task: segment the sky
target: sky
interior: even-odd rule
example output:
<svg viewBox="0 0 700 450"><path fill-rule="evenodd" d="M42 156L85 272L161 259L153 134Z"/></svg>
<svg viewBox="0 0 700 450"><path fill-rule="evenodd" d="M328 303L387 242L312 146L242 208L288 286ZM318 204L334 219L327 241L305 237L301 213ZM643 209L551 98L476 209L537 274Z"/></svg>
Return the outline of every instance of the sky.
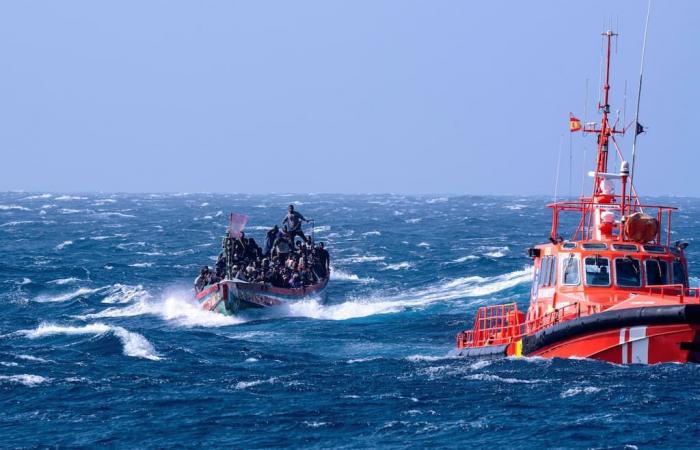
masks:
<svg viewBox="0 0 700 450"><path fill-rule="evenodd" d="M594 121L598 96L602 32L611 26L620 33L613 56L612 109L629 122L633 119L647 1L411 1L407 0L311 1L157 1L0 1L0 190L83 192L360 193L408 193L553 195L559 165L559 196L581 193L583 170L593 170L594 136L568 133L568 113ZM700 159L696 135L700 105L700 1L654 1L651 9L640 119L649 131L639 137L637 183L640 194L700 196L700 183L695 182ZM620 141L629 156L631 133Z"/></svg>

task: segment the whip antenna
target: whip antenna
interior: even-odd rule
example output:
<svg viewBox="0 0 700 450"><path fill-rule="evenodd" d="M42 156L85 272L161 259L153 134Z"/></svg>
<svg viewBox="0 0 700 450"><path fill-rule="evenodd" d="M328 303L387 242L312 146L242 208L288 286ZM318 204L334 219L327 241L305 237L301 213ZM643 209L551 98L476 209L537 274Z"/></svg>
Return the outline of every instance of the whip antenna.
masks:
<svg viewBox="0 0 700 450"><path fill-rule="evenodd" d="M636 158L636 153L637 137L643 130L639 123L639 116L642 87L643 74L644 60L648 28L651 5L651 0L649 0L645 26L641 57L640 70L635 118L635 126L632 150L632 162L630 174L630 185L634 187L634 181Z"/></svg>

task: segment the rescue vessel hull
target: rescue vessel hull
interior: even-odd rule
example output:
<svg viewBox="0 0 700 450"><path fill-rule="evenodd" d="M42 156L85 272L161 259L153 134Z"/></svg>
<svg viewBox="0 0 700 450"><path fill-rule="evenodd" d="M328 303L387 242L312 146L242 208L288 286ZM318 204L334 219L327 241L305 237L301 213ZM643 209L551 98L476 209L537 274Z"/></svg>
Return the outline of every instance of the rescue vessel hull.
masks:
<svg viewBox="0 0 700 450"><path fill-rule="evenodd" d="M456 356L477 357L495 357L518 356L553 358L588 358L618 364L647 364L700 362L700 304L656 307L628 308L603 312L559 323L506 344L461 348L456 351Z"/></svg>
<svg viewBox="0 0 700 450"><path fill-rule="evenodd" d="M203 310L229 315L234 315L246 309L256 309L277 306L306 298L311 296L325 298L325 289L328 282L327 278L315 284L306 287L289 289L270 286L260 283L252 283L230 280L225 280L206 287L202 292L198 293L195 298Z"/></svg>

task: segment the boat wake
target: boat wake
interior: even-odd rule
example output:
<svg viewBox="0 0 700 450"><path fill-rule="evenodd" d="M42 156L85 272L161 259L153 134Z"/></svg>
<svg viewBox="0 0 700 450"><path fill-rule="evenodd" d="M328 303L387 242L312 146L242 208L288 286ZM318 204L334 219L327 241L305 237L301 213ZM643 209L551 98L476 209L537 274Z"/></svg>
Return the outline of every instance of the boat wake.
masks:
<svg viewBox="0 0 700 450"><path fill-rule="evenodd" d="M492 277L482 277L476 276L459 278L438 284L429 287L395 295L384 296L377 294L362 298L352 298L344 302L336 304L321 302L317 299L310 299L291 303L269 310L268 317L305 317L323 320L344 320L367 317L375 315L397 313L408 310L424 308L433 303L448 301L464 298L474 298L489 295L512 288L518 285L530 281L532 272L530 268Z"/></svg>
<svg viewBox="0 0 700 450"><path fill-rule="evenodd" d="M151 315L183 327L219 327L242 324L254 320L276 319L286 317L302 317L321 320L347 320L424 308L434 303L467 298L479 298L512 288L531 279L531 268L490 277L473 276L454 279L437 283L428 287L400 293L383 294L381 291L367 296L349 298L341 303L325 303L319 298L313 297L260 311L247 311L240 315L233 317L203 310L192 300L189 291L175 291L162 298L154 298L140 286L130 287L120 286L118 302L113 298L102 303L131 303L125 306L111 306L99 312L75 316L82 321L111 318L124 318ZM347 275L350 281L359 281L356 276L335 270L336 277L338 273Z"/></svg>

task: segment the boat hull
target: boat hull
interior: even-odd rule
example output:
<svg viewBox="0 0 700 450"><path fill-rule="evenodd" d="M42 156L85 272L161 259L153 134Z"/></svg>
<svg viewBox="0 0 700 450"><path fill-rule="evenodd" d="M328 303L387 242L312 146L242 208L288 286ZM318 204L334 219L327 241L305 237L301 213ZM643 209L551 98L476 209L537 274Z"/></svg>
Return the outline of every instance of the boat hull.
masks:
<svg viewBox="0 0 700 450"><path fill-rule="evenodd" d="M548 358L589 358L619 364L643 364L700 362L700 304L657 307L631 308L603 312L559 323L532 334L526 334L519 340L503 345L461 348L456 351L456 355L474 357L525 356L534 356Z"/></svg>
<svg viewBox="0 0 700 450"><path fill-rule="evenodd" d="M302 288L288 289L274 287L259 283L251 283L229 280L225 280L209 286L196 295L195 299L204 310L220 313L226 315L234 315L244 310L277 306L312 296L319 296L324 299L328 279L324 279L319 283Z"/></svg>

